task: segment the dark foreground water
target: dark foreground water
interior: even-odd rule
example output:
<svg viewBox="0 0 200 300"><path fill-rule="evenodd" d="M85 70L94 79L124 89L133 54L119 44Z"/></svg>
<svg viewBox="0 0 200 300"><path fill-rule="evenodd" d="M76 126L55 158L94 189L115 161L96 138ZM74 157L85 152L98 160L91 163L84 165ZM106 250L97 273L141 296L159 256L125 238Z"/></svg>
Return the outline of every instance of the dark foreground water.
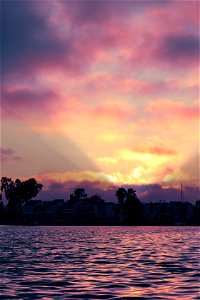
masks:
<svg viewBox="0 0 200 300"><path fill-rule="evenodd" d="M199 252L199 228L195 227L75 227L47 227L0 226L0 299L7 299L117 299L200 299L199 266L200 261Z"/></svg>

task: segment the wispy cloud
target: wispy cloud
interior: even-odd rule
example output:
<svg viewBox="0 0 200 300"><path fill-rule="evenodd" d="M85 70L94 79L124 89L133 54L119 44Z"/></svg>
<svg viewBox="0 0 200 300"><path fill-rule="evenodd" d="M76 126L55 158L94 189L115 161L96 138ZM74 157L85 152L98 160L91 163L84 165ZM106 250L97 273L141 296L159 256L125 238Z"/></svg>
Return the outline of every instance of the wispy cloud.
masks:
<svg viewBox="0 0 200 300"><path fill-rule="evenodd" d="M187 104L183 102L179 101L167 100L156 100L158 101L151 102L147 108L147 111L154 115L160 116L161 118L170 117L168 118L173 118L192 119L197 119L199 116L199 107L197 102L195 100L195 102L191 104Z"/></svg>
<svg viewBox="0 0 200 300"><path fill-rule="evenodd" d="M22 160L21 156L17 155L13 149L9 148L0 148L0 160L5 163L12 162L17 162Z"/></svg>

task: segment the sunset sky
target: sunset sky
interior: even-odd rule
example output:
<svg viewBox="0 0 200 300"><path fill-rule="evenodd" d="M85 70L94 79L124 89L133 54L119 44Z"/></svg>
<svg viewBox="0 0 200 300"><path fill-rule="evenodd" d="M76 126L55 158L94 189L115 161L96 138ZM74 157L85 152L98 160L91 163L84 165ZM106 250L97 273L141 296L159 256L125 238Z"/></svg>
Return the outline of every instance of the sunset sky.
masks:
<svg viewBox="0 0 200 300"><path fill-rule="evenodd" d="M154 200L178 200L180 182L184 184L186 200L193 201L199 199L199 24L199 1L164 0L156 1L98 1L7 1L1 0L1 147L1 176L25 179L34 177L44 185L44 190L38 197L50 200L54 197L66 198L75 187L85 187L89 194L100 193L107 200L111 200L116 186L135 187L138 192L139 198L145 201Z"/></svg>

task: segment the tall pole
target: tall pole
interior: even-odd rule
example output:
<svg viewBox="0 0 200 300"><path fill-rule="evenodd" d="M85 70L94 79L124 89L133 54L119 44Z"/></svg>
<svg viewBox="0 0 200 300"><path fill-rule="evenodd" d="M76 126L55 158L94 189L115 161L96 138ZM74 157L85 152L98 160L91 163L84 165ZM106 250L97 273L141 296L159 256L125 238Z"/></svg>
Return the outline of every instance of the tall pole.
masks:
<svg viewBox="0 0 200 300"><path fill-rule="evenodd" d="M183 204L184 199L184 195L182 181L181 184L181 193L180 198L181 196L181 201Z"/></svg>

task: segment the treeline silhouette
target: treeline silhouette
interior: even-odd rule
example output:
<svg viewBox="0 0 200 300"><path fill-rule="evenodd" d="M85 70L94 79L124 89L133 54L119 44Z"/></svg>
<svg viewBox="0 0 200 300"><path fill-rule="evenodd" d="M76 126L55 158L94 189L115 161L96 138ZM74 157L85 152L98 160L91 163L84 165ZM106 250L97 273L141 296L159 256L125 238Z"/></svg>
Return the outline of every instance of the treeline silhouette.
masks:
<svg viewBox="0 0 200 300"><path fill-rule="evenodd" d="M6 206L1 199L0 204L0 224L44 225L200 225L200 200L196 202L196 205L192 205L191 203L178 201L174 202L165 202L165 201L149 203L142 203L137 196L136 190L132 188L125 189L121 187L116 190L115 195L117 202L106 202L98 193L89 197L84 188L78 188L70 195L68 200L58 199L51 201L33 200L43 188L43 184L39 183L33 178L23 181L16 179L14 182L11 178L5 177L1 177L1 192L4 194L8 204Z"/></svg>
<svg viewBox="0 0 200 300"><path fill-rule="evenodd" d="M4 218L3 219L7 221L12 221L12 220L16 221L20 220L20 219L22 215L22 209L24 205L31 201L31 199L36 197L38 193L42 190L43 185L37 182L35 178L31 178L22 182L19 178L14 181L10 178L6 177L2 177L1 180L1 191L3 194L3 191L8 202L5 208L2 199L2 195L1 193L0 211L0 215L1 217L3 213Z"/></svg>

